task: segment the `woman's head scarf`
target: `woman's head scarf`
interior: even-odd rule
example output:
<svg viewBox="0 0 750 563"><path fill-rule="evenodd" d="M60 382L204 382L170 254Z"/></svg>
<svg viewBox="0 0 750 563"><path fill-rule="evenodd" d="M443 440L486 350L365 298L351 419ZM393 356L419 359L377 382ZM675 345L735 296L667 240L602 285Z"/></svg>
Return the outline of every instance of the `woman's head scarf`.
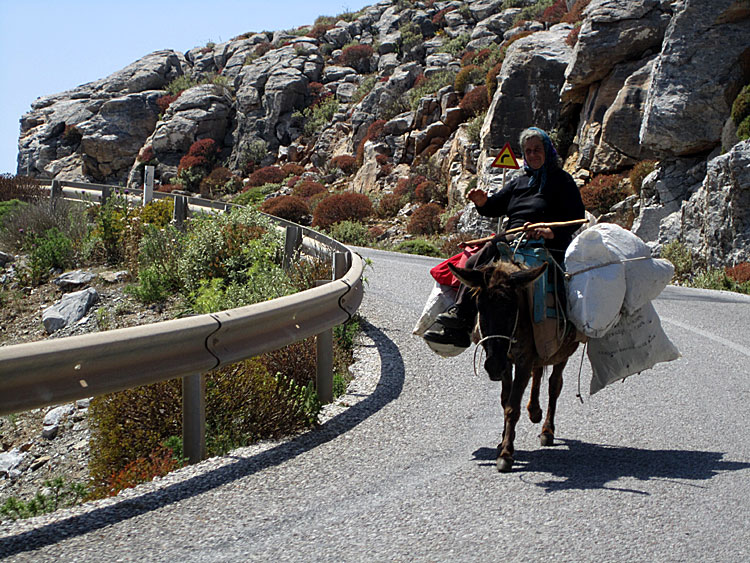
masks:
<svg viewBox="0 0 750 563"><path fill-rule="evenodd" d="M532 169L524 160L524 170L527 176L530 176L529 187L537 186L538 192L542 192L545 186L547 177L547 172L548 168L556 165L558 156L550 138L546 132L536 127L531 127L523 132L533 131L533 134L527 136L526 140L535 136L541 138L545 152L545 160L543 166L536 170ZM522 145L522 151L525 149Z"/></svg>

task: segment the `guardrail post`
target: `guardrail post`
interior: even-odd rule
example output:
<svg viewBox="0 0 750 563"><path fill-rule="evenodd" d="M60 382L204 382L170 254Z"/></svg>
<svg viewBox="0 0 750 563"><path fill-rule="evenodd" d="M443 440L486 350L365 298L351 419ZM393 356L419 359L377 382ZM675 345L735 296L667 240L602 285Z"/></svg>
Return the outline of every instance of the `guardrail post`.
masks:
<svg viewBox="0 0 750 563"><path fill-rule="evenodd" d="M316 387L319 400L324 404L329 403L333 401L333 329L329 329L316 336ZM336 252L333 256L333 272L332 279L335 280L344 276L349 269L348 262L348 253ZM317 281L318 285L323 285L330 282L322 281Z"/></svg>
<svg viewBox="0 0 750 563"><path fill-rule="evenodd" d="M57 201L62 195L62 188L61 184L59 180L53 179L51 183L50 194L50 212L54 213L56 207Z"/></svg>
<svg viewBox="0 0 750 563"><path fill-rule="evenodd" d="M183 429L183 455L188 459L190 464L197 463L206 458L205 421L205 374L199 374L182 377L183 409L182 415Z"/></svg>
<svg viewBox="0 0 750 563"><path fill-rule="evenodd" d="M145 168L144 177L143 202L143 207L153 200L154 180L154 175L155 167L148 164Z"/></svg>
<svg viewBox="0 0 750 563"><path fill-rule="evenodd" d="M285 271L289 271L297 255L302 242L302 232L300 227L294 226L287 226L282 266Z"/></svg>
<svg viewBox="0 0 750 563"><path fill-rule="evenodd" d="M186 196L176 196L174 199L173 218L173 221L176 227L181 230L184 228L184 223L187 218L188 210L187 200Z"/></svg>
<svg viewBox="0 0 750 563"><path fill-rule="evenodd" d="M110 187L108 186L103 186L102 189L100 197L100 205L105 205L110 195Z"/></svg>

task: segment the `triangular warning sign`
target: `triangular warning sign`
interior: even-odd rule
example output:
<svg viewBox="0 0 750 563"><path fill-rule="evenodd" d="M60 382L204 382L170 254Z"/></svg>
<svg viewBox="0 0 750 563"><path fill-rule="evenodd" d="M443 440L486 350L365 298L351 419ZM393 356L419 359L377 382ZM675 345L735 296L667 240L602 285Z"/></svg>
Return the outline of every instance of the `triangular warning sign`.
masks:
<svg viewBox="0 0 750 563"><path fill-rule="evenodd" d="M519 169L519 165L509 143L507 141L503 148L491 165L491 167L500 168Z"/></svg>

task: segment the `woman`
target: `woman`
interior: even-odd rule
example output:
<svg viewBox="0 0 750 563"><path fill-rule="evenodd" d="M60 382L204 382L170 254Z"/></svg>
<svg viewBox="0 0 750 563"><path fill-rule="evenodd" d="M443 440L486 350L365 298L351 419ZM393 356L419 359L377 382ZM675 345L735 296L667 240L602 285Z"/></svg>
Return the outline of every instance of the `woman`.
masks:
<svg viewBox="0 0 750 563"><path fill-rule="evenodd" d="M472 189L466 197L474 203L479 214L488 217L508 216L508 230L532 223L546 223L561 222L585 218L585 212L579 190L572 177L561 168L557 154L548 135L540 129L532 127L521 132L520 143L523 153L525 175L514 179L491 197L483 189ZM471 296L462 285L458 292L456 304L436 318L441 328L426 332L423 337L428 341L465 347L470 345L470 333L474 323L476 308ZM544 240L544 244L558 263L562 265L565 251L579 225L561 227L532 229L525 234L531 238ZM499 255L495 241L491 241L467 261L466 267L472 268L487 264Z"/></svg>

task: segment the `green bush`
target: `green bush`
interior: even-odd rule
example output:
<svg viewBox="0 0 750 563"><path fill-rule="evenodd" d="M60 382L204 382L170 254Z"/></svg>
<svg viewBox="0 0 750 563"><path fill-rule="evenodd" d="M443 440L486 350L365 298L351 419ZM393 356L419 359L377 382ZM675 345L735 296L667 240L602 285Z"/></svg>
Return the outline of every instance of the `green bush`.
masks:
<svg viewBox="0 0 750 563"><path fill-rule="evenodd" d="M232 198L232 202L238 205L249 206L254 206L265 200L266 196L277 191L281 188L281 184L277 183L268 183L258 186L251 186L246 189Z"/></svg>
<svg viewBox="0 0 750 563"><path fill-rule="evenodd" d="M655 170L657 162L655 161L649 160L647 161L641 161L633 167L628 176L631 183L631 186L635 194L640 194L643 181L646 176Z"/></svg>
<svg viewBox="0 0 750 563"><path fill-rule="evenodd" d="M306 108L300 112L295 113L304 119L303 133L307 136L311 136L318 133L326 126L330 124L334 115L338 112L339 104L334 96L327 96L317 103Z"/></svg>
<svg viewBox="0 0 750 563"><path fill-rule="evenodd" d="M74 255L73 242L56 228L52 228L40 236L34 235L27 237L25 251L29 255L28 265L31 283L37 285L47 280L54 268L63 270L74 264Z"/></svg>
<svg viewBox="0 0 750 563"><path fill-rule="evenodd" d="M467 45L471 39L471 35L468 33L464 33L445 43L439 48L439 52L443 52L448 53L456 57L460 56L464 51Z"/></svg>
<svg viewBox="0 0 750 563"><path fill-rule="evenodd" d="M737 137L740 141L750 139L750 116L747 116L742 122L739 126L736 133Z"/></svg>
<svg viewBox="0 0 750 563"><path fill-rule="evenodd" d="M681 242L674 240L664 245L661 250L660 257L665 259L671 262L675 269L673 277L673 281L681 282L686 280L693 274L693 262L690 250Z"/></svg>
<svg viewBox="0 0 750 563"><path fill-rule="evenodd" d="M441 257L441 252L435 245L422 239L415 239L401 242L394 247L394 251L410 254L429 256L437 257Z"/></svg>
<svg viewBox="0 0 750 563"><path fill-rule="evenodd" d="M411 21L399 27L399 30L401 38L401 43L400 50L402 54L408 53L415 47L421 44L424 39L421 32L420 26L416 23Z"/></svg>
<svg viewBox="0 0 750 563"><path fill-rule="evenodd" d="M446 70L432 75L417 86L411 89L408 93L409 103L412 111L417 109L420 99L436 92L445 86L454 84L456 76L455 72Z"/></svg>
<svg viewBox="0 0 750 563"><path fill-rule="evenodd" d="M18 199L12 199L5 201L0 201L0 230L3 226L3 221L5 216L28 204Z"/></svg>
<svg viewBox="0 0 750 563"><path fill-rule="evenodd" d="M82 483L65 482L62 477L43 481L44 492L39 492L29 501L20 500L15 497L8 498L0 508L0 514L4 515L13 520L32 517L53 512L59 509L74 506L84 500L88 495L86 486Z"/></svg>
<svg viewBox="0 0 750 563"><path fill-rule="evenodd" d="M731 110L731 117L735 124L739 127L746 118L750 117L750 84L744 86L733 102Z"/></svg>
<svg viewBox="0 0 750 563"><path fill-rule="evenodd" d="M466 131L469 138L474 144L479 144L481 139L481 130L485 120L486 116L486 111L478 115L466 123Z"/></svg>
<svg viewBox="0 0 750 563"><path fill-rule="evenodd" d="M345 244L349 244L359 246L367 246L372 243L372 238L366 225L355 221L347 220L335 223L328 228L328 233L332 238Z"/></svg>
<svg viewBox="0 0 750 563"><path fill-rule="evenodd" d="M178 265L178 259L182 251L182 233L171 225L160 229L152 224L148 224L139 245L139 257L138 284L128 287L127 291L144 303L162 302L168 297L182 288Z"/></svg>

